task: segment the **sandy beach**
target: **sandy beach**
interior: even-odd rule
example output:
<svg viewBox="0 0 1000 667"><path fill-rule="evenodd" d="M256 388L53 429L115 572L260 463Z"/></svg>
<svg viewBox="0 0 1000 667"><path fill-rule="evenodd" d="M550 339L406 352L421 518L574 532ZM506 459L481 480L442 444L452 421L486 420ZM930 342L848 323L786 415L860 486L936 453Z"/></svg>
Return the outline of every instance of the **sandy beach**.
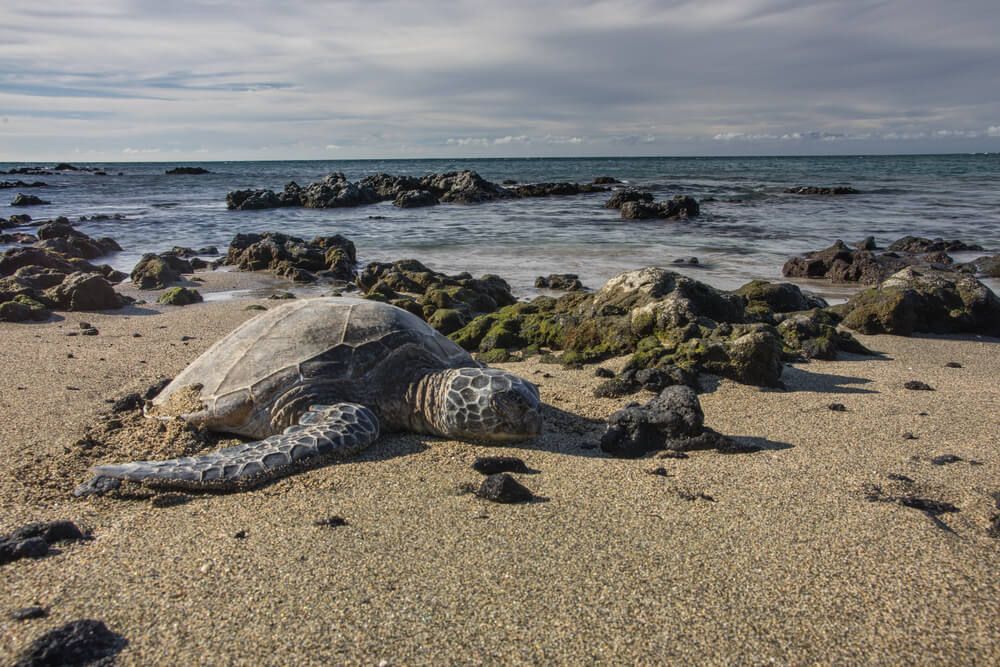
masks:
<svg viewBox="0 0 1000 667"><path fill-rule="evenodd" d="M92 541L67 544L49 558L20 560L0 567L0 655L5 664L42 632L74 619L97 618L128 640L119 664L298 664L661 663L991 663L1000 659L1000 542L987 533L997 509L1000 400L996 339L859 337L882 357L852 357L785 368L786 391L764 390L723 380L701 398L708 426L763 450L745 455L693 451L687 459L612 459L596 448L606 417L629 399L596 399L594 369L570 370L535 360L501 366L537 382L547 406L545 435L532 443L501 449L407 434L384 437L357 459L286 478L258 490L228 495L191 495L189 502L159 508L149 499L73 499L70 494L91 464L173 453L165 435L109 441L95 452L75 445L115 398L175 374L221 336L254 314L247 304L274 305L267 299L246 297L182 307L139 305L116 314L72 313L40 325L1 324L4 380L0 388L0 534L34 520L69 519L92 532ZM517 477L543 500L525 505L496 505L478 499L465 489L482 478L470 466L476 456L505 453L521 456L538 473ZM872 483L889 495L905 492L954 504L960 511L933 519L915 508L865 500ZM283 287L257 275L211 273L203 291L249 289L259 296ZM47 619L11 621L10 611L31 604L49 608ZM73 336L82 320L94 325L99 336ZM908 391L902 385L915 378L936 391ZM333 515L348 521L338 528L314 524ZM930 462L944 453L964 459L946 466Z"/></svg>

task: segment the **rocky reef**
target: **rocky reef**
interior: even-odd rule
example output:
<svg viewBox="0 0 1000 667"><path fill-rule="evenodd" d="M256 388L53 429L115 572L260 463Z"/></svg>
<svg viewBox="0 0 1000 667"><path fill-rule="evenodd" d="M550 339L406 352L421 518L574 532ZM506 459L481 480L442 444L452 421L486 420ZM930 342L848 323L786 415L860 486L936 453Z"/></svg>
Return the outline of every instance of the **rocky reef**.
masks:
<svg viewBox="0 0 1000 667"><path fill-rule="evenodd" d="M765 386L778 386L785 359L836 355L837 350L860 351L865 349L849 335L837 332L834 320L813 313L825 303L805 295L793 284L766 290L761 283L745 287L744 294L721 291L683 275L660 268L650 267L613 277L596 294L573 292L559 298L539 297L530 302L517 303L478 317L450 336L467 350L480 352L487 360L499 360L552 350L561 351L558 361L570 365L595 362L612 356L631 355L625 373L653 368L666 369L678 368L691 373L705 372L727 377L743 383ZM781 308L813 308L800 316L810 326L781 325L790 315L775 312L769 302Z"/></svg>
<svg viewBox="0 0 1000 667"><path fill-rule="evenodd" d="M669 200L658 202L654 202L654 196L650 193L628 188L624 188L615 192L605 203L605 208L619 209L623 219L684 219L700 215L700 206L697 200L687 195L678 195Z"/></svg>
<svg viewBox="0 0 1000 667"><path fill-rule="evenodd" d="M353 281L356 267L356 251L353 243L340 235L317 237L310 241L276 232L266 232L261 234L237 234L232 241L223 263L245 271L269 271L278 276L305 283L314 282L321 278L343 281Z"/></svg>

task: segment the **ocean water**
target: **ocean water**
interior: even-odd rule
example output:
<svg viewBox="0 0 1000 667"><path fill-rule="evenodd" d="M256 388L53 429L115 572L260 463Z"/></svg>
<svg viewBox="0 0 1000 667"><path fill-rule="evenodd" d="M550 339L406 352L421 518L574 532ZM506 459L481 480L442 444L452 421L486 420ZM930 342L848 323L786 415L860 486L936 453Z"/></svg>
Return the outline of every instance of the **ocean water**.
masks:
<svg viewBox="0 0 1000 667"><path fill-rule="evenodd" d="M836 238L851 243L873 234L881 246L907 234L963 239L1000 252L1000 154L982 155L820 157L509 159L161 163L74 163L108 170L108 177L79 172L42 177L0 175L0 179L43 180L50 186L30 191L52 202L50 206L15 209L8 205L17 190L0 190L0 217L26 212L37 218L124 214L124 220L78 223L89 236L113 236L125 250L102 260L128 272L142 253L175 247L217 245L222 253L235 233L274 230L304 237L340 233L355 241L361 262L415 258L443 272L499 273L521 295L532 295L535 276L575 272L592 288L624 270L651 265L672 267L674 258L698 256L701 266L676 269L721 288L735 288L753 278L779 279L782 264L789 256L829 246ZM280 188L293 179L302 186L336 170L355 180L376 172L415 175L468 168L495 182L589 181L605 174L664 198L687 193L702 201L702 216L686 221L627 221L603 206L606 193L401 210L387 202L351 209L284 209L238 212L225 209L226 192L241 188ZM783 194L785 188L800 185L851 185L862 192L856 196L807 196ZM167 176L163 171L177 165L202 166L213 172L203 176ZM808 286L832 297L844 295L844 289L818 282ZM5 162L0 169L26 165Z"/></svg>

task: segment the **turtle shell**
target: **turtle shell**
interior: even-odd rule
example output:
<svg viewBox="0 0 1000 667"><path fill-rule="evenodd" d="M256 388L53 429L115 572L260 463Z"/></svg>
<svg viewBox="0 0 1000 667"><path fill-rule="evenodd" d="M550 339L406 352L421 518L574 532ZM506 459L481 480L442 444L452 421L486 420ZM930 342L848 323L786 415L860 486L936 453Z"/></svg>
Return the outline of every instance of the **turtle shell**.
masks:
<svg viewBox="0 0 1000 667"><path fill-rule="evenodd" d="M199 398L205 409L184 416L214 429L262 438L275 428L273 416L276 402L301 393L303 402L345 401L372 406L382 400L399 400L409 384L428 372L450 368L476 365L468 353L413 314L388 304L356 298L326 297L292 301L252 318L213 345L179 374L152 402L159 408L169 403L174 394L190 386L200 386ZM297 413L284 420L294 422ZM300 411L309 406L295 406Z"/></svg>

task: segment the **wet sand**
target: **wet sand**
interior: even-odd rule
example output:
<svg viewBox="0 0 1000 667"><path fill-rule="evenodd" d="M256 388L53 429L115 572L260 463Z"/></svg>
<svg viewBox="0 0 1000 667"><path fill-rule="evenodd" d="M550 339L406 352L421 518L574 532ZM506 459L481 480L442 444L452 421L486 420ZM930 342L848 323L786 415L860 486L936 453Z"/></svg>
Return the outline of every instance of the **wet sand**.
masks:
<svg viewBox="0 0 1000 667"><path fill-rule="evenodd" d="M0 662L5 663L45 630L79 618L97 618L128 639L120 664L224 664L661 663L996 663L1000 658L1000 543L988 534L1000 485L1000 348L997 340L859 337L884 356L795 365L784 372L789 391L762 390L725 381L701 397L708 427L764 449L750 454L691 453L688 459L611 460L595 448L605 417L630 399L593 399L594 369L568 370L534 361L502 366L537 382L548 405L545 436L530 444L502 449L411 435L386 436L356 460L303 473L244 494L195 496L185 504L157 508L147 499L72 499L89 463L146 457L167 447L155 438L121 438L94 455L74 445L114 399L179 371L218 338L255 313L244 307L273 301L243 298L178 308L144 304L117 314L65 313L62 321L25 325L0 324L3 377L0 399L0 534L32 520L70 519L93 532L93 541L60 546L61 554L0 566ZM520 455L538 474L517 476L543 500L513 507L486 503L461 488L482 478L469 467L478 454ZM909 494L952 503L961 511L932 519L919 510L864 498L871 483L890 495ZM269 281L256 276L210 274L208 288L271 290ZM49 618L14 622L8 612L34 603L50 608ZM99 336L69 336L82 320L99 328ZM345 527L318 527L313 521L335 515L348 520ZM907 391L902 384L915 378L933 386L934 392ZM953 453L966 461L933 466L931 457ZM906 475L913 484L890 480L887 474ZM667 476L648 474L661 465Z"/></svg>

